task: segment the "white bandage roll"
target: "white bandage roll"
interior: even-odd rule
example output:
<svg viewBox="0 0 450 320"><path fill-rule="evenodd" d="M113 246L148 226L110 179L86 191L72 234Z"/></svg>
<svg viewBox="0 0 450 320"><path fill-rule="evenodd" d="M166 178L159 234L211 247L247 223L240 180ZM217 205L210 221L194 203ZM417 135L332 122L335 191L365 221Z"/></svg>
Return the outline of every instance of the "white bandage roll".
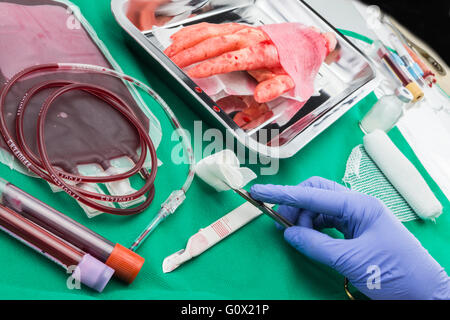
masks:
<svg viewBox="0 0 450 320"><path fill-rule="evenodd" d="M369 155L386 177L421 219L434 219L440 216L443 210L442 206L416 168L412 164L400 151L389 138L386 133L380 130L376 130L364 137L364 147Z"/></svg>

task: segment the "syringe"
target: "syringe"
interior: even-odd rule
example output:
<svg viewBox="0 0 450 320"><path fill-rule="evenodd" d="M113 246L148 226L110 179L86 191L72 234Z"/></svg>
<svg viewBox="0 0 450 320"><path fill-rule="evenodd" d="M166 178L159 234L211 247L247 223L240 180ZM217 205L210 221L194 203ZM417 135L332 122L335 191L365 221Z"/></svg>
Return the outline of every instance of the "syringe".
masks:
<svg viewBox="0 0 450 320"><path fill-rule="evenodd" d="M113 274L114 270L90 255L85 253L59 238L10 209L0 204L0 229L48 258L65 269L73 273L74 278L89 287L99 292L103 291ZM69 269L73 266L73 270Z"/></svg>
<svg viewBox="0 0 450 320"><path fill-rule="evenodd" d="M141 256L119 244L115 244L44 203L5 180L0 177L0 189L1 203L5 206L10 208L29 220L68 242L85 252L100 260L115 270L115 275L119 278L129 283L133 282L140 270L145 260Z"/></svg>

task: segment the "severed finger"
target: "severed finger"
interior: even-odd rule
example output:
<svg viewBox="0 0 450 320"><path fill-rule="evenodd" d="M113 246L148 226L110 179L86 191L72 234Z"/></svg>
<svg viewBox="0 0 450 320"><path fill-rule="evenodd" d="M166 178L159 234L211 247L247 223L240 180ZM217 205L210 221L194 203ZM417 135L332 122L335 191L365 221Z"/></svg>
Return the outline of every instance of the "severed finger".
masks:
<svg viewBox="0 0 450 320"><path fill-rule="evenodd" d="M214 37L230 34L232 34L249 26L233 23L226 24L216 25L218 24L200 23L202 24L187 27L183 28L172 36L173 43L164 51L167 56L171 57L183 50L187 49L209 38Z"/></svg>
<svg viewBox="0 0 450 320"><path fill-rule="evenodd" d="M241 30L233 34L224 35L207 39L190 48L183 50L177 54L176 54L171 57L172 61L182 68L204 60L218 56L227 52L234 51L247 47L255 45L261 42L269 40L267 35L262 31L258 29L249 27Z"/></svg>
<svg viewBox="0 0 450 320"><path fill-rule="evenodd" d="M259 82L261 82L272 79L278 75L285 75L287 74L282 67L278 67L280 68L267 69L253 70L247 72L253 77L253 78Z"/></svg>
<svg viewBox="0 0 450 320"><path fill-rule="evenodd" d="M273 100L277 98L295 87L295 84L292 78L288 75L278 75L270 79L262 82L258 84L255 90L254 97L257 102L262 103L268 102Z"/></svg>
<svg viewBox="0 0 450 320"><path fill-rule="evenodd" d="M235 71L240 71L255 70L267 68L275 68L280 67L280 64L277 49L273 44L265 43L260 43L260 44L224 54L201 63L195 66L188 71L188 75L193 78L203 78Z"/></svg>

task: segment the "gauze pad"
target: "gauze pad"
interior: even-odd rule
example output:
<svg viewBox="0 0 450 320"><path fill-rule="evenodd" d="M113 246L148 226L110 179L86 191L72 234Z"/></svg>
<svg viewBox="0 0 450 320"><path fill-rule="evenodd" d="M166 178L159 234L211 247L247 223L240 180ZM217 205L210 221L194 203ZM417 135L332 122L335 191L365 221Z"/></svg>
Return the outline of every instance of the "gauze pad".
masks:
<svg viewBox="0 0 450 320"><path fill-rule="evenodd" d="M307 101L314 93L314 82L321 66L329 52L335 48L336 41L322 34L314 28L308 27L300 23L282 23L261 26L261 29L267 34L274 44L277 49L281 65L288 75L292 78L295 83L295 87L292 91L292 95L296 97L301 101Z"/></svg>
<svg viewBox="0 0 450 320"><path fill-rule="evenodd" d="M408 159L403 155L384 132L380 130L376 130L364 137L364 145L365 149L369 155L386 177L416 213L419 216L423 219L434 219L438 217L442 214L443 208L421 175Z"/></svg>
<svg viewBox="0 0 450 320"><path fill-rule="evenodd" d="M198 177L214 188L219 192L226 191L232 189L240 189L257 177L253 171L244 167L240 168L240 162L236 155L230 150L227 149L203 159L196 164L195 170Z"/></svg>
<svg viewBox="0 0 450 320"><path fill-rule="evenodd" d="M402 222L406 222L420 219L419 217L381 171L367 153L363 145L357 145L352 151L347 161L346 169L343 181L350 189L375 197L383 202L398 219Z"/></svg>

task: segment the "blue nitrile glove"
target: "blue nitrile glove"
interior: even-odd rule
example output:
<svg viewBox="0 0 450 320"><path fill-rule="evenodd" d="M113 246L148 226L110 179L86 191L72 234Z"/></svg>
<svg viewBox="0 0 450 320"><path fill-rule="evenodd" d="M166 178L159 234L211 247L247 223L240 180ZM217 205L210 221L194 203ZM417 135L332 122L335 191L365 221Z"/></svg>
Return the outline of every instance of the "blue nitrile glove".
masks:
<svg viewBox="0 0 450 320"><path fill-rule="evenodd" d="M284 230L284 237L292 246L305 255L333 268L346 277L359 290L371 299L450 299L450 279L443 268L437 263L415 238L382 202L373 197L352 191L334 182L318 177L313 177L296 186L254 185L251 189L251 194L255 199L269 203L280 204L278 212L297 225ZM345 239L335 239L314 229L335 228L344 234Z"/></svg>

